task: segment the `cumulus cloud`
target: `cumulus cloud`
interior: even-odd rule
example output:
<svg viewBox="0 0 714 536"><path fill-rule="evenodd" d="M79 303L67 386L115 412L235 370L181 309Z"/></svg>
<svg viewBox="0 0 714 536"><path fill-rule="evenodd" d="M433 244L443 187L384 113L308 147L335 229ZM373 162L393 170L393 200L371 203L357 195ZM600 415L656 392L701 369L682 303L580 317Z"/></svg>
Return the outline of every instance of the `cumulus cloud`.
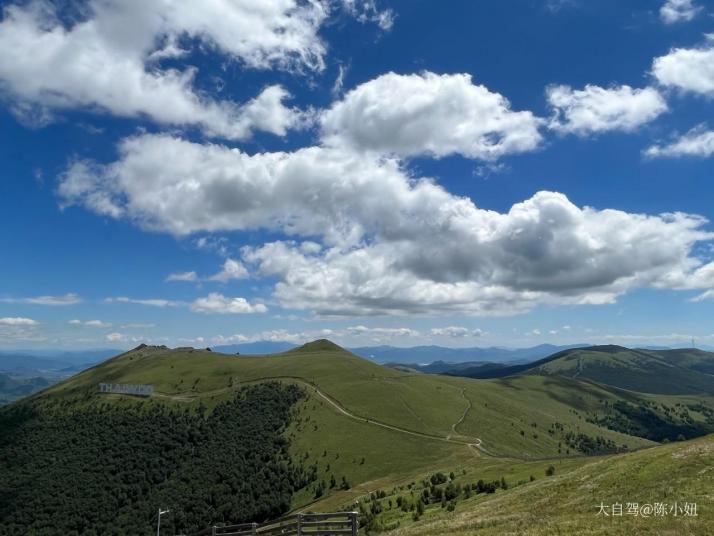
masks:
<svg viewBox="0 0 714 536"><path fill-rule="evenodd" d="M234 279L243 279L249 276L248 270L245 267L241 262L233 259L226 259L220 272L219 272L208 278L211 281L217 281L225 283Z"/></svg>
<svg viewBox="0 0 714 536"><path fill-rule="evenodd" d="M714 131L708 130L703 123L670 143L663 145L654 145L646 149L644 153L646 156L654 158L661 157L697 157L706 158L714 154Z"/></svg>
<svg viewBox="0 0 714 536"><path fill-rule="evenodd" d="M320 120L323 142L328 145L382 154L404 156L427 155L438 157L456 154L475 159L494 160L508 154L533 151L540 145L542 138L538 128L542 122L529 111L513 111L508 100L500 94L491 92L484 85L474 85L469 74L438 75L430 72L420 74L404 75L389 73L358 86L321 114Z"/></svg>
<svg viewBox="0 0 714 536"><path fill-rule="evenodd" d="M709 35L705 44L699 47L691 48L673 48L668 54L654 59L652 67L652 74L661 85L678 89L687 92L697 93L708 96L714 96L714 36Z"/></svg>
<svg viewBox="0 0 714 536"><path fill-rule="evenodd" d="M474 334L472 331L467 328L460 326L446 326L448 327L431 328L431 334L435 336L441 336L453 338L458 338L467 337ZM477 335L477 336L481 334L479 329Z"/></svg>
<svg viewBox="0 0 714 536"><path fill-rule="evenodd" d="M30 318L20 317L2 317L0 320L0 325L5 326L37 326L40 324L35 320Z"/></svg>
<svg viewBox="0 0 714 536"><path fill-rule="evenodd" d="M693 20L702 9L701 7L695 5L693 0L666 0L659 10L661 20L667 24L672 24L680 22L687 22Z"/></svg>
<svg viewBox="0 0 714 536"><path fill-rule="evenodd" d="M241 262L237 260L228 258L224 262L220 271L210 276L203 278L198 276L198 274L194 271L174 273L167 277L166 281L183 281L187 282L216 281L226 283L231 280L249 278L249 272Z"/></svg>
<svg viewBox="0 0 714 536"><path fill-rule="evenodd" d="M462 312L478 314L507 314L526 311L540 303L612 303L620 294L637 287L684 288L703 264L692 252L697 243L714 239L714 234L704 230L706 219L685 213L647 215L575 206L562 193L540 192L502 213L477 207L471 199L455 196L430 180L410 176L396 161L329 147L312 147L289 153L264 153L253 155L215 145L201 145L166 136L144 135L123 142L120 160L104 168L84 163L82 169L91 169L88 193L72 188L73 197L66 200L103 213L95 198L99 195L121 215L144 227L182 234L204 231L266 229L295 237L242 249L242 260L252 266L256 275L278 279L273 294L282 306L339 315ZM75 180L76 163L65 174L61 188ZM182 194L190 188L192 196Z"/></svg>
<svg viewBox="0 0 714 536"><path fill-rule="evenodd" d="M193 67L162 69L156 60L183 55L176 44L180 39L197 40L251 67L296 66L322 69L324 48L316 32L326 15L325 7L316 2L299 5L296 0L251 0L240 2L209 2L201 5L177 7L167 0L149 0L120 2L89 0L86 19L71 23L63 19L49 3L36 1L5 7L0 25L0 48L14 52L0 57L0 87L12 100L15 111L49 120L49 110L71 108L93 109L127 117L147 116L160 124L197 126L209 134L235 139L248 138L253 130L262 130L279 135L302 124L302 113L283 104L289 93L280 86L268 86L254 99L241 105L230 101L214 101L192 87L197 70Z"/></svg>
<svg viewBox="0 0 714 536"><path fill-rule="evenodd" d="M171 273L166 279L166 281L171 282L179 281L184 282L197 282L199 279L197 273L194 271L189 271L185 272Z"/></svg>
<svg viewBox="0 0 714 536"><path fill-rule="evenodd" d="M557 131L584 136L612 130L633 131L656 118L668 109L664 99L657 90L652 88L636 89L626 85L608 88L587 84L583 90L577 90L565 85L557 85L547 88L547 99L554 113L549 126Z"/></svg>
<svg viewBox="0 0 714 536"><path fill-rule="evenodd" d="M252 304L242 297L226 297L219 293L210 293L207 297L196 299L190 306L192 311L202 313L236 314L263 313L267 311L267 307L263 304L259 303Z"/></svg>
<svg viewBox="0 0 714 536"><path fill-rule="evenodd" d="M381 340L399 337L414 337L419 336L419 331L405 327L390 328L376 327L369 327L362 325L358 325L356 326L351 326L334 333L339 334L343 333L343 334L363 336L371 336L375 340Z"/></svg>
<svg viewBox="0 0 714 536"><path fill-rule="evenodd" d="M90 320L85 322L85 325L89 327L102 328L110 327L111 323L104 322L100 320Z"/></svg>
<svg viewBox="0 0 714 536"><path fill-rule="evenodd" d="M4 298L0 299L0 302L9 303L21 303L37 305L60 306L79 304L82 300L79 295L72 293L66 293L68 294L58 296L46 295L33 297L17 298Z"/></svg>
<svg viewBox="0 0 714 536"><path fill-rule="evenodd" d="M2 317L0 320L0 340L7 344L10 342L42 342L46 340L46 336L41 333L40 326L40 322L30 318L22 317Z"/></svg>
<svg viewBox="0 0 714 536"><path fill-rule="evenodd" d="M105 335L105 340L108 342L130 342L135 343L140 342L145 339L139 337L133 336L118 332L112 332Z"/></svg>

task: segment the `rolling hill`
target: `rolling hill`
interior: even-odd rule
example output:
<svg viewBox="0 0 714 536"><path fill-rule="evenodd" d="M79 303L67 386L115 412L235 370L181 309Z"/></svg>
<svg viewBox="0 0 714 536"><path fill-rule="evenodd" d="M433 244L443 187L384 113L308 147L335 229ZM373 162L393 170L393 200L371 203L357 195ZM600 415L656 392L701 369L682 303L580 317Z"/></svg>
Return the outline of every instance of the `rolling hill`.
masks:
<svg viewBox="0 0 714 536"><path fill-rule="evenodd" d="M565 350L533 363L508 367L500 366L481 366L463 370L449 371L452 374L476 378L493 378L527 374L532 375L555 376L588 380L622 389L650 393L670 395L699 393L708 394L714 393L714 375L708 373L714 366L714 354L697 350L647 350L631 349L614 345L607 345Z"/></svg>
<svg viewBox="0 0 714 536"><path fill-rule="evenodd" d="M653 446L658 440L701 435L714 423L714 400L704 397L663 396L651 398L560 375L527 375L489 380L411 373L380 366L322 339L280 354L265 356L237 356L202 350L141 346L84 371L25 400L0 410L0 457L19 460L13 466L0 466L0 482L25 482L21 506L59 499L76 507L85 524L91 521L91 512L103 509L100 499L125 513L116 523L126 532L128 525L151 517L155 501L164 500L186 514L183 519L167 520L167 527L178 529L204 522L236 521L234 501L245 500L240 482L248 478L244 469L225 458L213 459L217 446L228 437L208 432L206 423L215 418L217 427L237 430L231 437L239 437L258 422L282 422L278 428L255 429L254 436L279 443L265 454L274 469L272 482L287 482L277 499L268 488L260 496L279 511L304 508L321 511L352 503L374 489L390 489L437 471L500 474L519 480L532 471L542 472L554 458L563 459L559 467L576 468L587 462L587 457ZM152 384L156 390L150 398L98 393L99 382ZM79 490L93 489L106 479L129 482L123 504L98 492L94 503ZM185 464L188 452L200 453L202 463L212 463L200 485L193 482L191 464ZM55 477L33 495L33 483L47 482L37 458L49 454L66 461L44 469ZM122 467L127 464L142 475L135 486ZM182 486L200 507L190 508L180 499ZM77 448L83 437L94 437L97 450ZM25 445L22 456L7 457L9 447L18 443ZM80 462L85 469L78 473L62 473L62 467L74 467ZM153 445L162 445L161 463L156 461ZM13 497L14 490L0 487L0 496ZM63 491L47 496L41 491L58 487ZM107 456L115 461L106 468L102 462ZM142 484L146 474L157 482ZM246 410L228 411L237 403ZM280 429L282 440L270 434Z"/></svg>
<svg viewBox="0 0 714 536"><path fill-rule="evenodd" d="M42 377L26 378L17 378L6 374L0 373L0 405L8 403L29 395L49 386L51 382Z"/></svg>

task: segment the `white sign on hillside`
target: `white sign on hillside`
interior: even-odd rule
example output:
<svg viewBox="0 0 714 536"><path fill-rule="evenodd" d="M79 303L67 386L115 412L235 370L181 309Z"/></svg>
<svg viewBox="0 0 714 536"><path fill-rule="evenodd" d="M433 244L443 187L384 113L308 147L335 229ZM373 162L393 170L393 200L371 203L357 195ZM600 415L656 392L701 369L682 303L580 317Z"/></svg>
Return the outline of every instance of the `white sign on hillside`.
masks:
<svg viewBox="0 0 714 536"><path fill-rule="evenodd" d="M153 394L154 386L145 384L125 384L99 383L99 391L102 393L108 393L125 394L141 396L150 396Z"/></svg>

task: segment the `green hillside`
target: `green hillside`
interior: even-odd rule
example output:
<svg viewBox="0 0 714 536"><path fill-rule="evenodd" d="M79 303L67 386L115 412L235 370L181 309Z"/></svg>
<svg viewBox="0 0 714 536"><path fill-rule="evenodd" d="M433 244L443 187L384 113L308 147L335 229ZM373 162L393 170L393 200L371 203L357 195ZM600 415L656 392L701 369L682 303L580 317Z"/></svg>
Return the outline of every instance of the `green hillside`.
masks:
<svg viewBox="0 0 714 536"><path fill-rule="evenodd" d="M531 363L509 366L489 364L447 371L451 375L482 379L489 379L528 374L558 376L593 381L606 385L645 393L666 394L714 394L714 353L694 349L652 350L631 349L614 345L605 345L565 350Z"/></svg>
<svg viewBox="0 0 714 536"><path fill-rule="evenodd" d="M437 534L460 536L498 536L506 534L538 536L581 534L611 536L650 535L711 535L714 524L714 509L712 505L714 482L714 435L683 443L664 445L641 451L595 459L576 468L554 466L554 475L546 476L544 472L537 472L534 481L511 482L507 490L497 489L495 493L465 493L465 485L478 475L457 476L455 481L461 489L452 511L438 504L427 508L418 521L413 521L413 515L397 515L399 529L389 533L395 536L431 536ZM389 500L396 504L396 497L381 498L385 520L390 518ZM498 473L484 473L486 479L497 478ZM598 515L601 504L610 516ZM618 503L622 509L622 515L612 515L619 512Z"/></svg>
<svg viewBox="0 0 714 536"><path fill-rule="evenodd" d="M714 426L714 400L708 397L645 396L559 375L530 375L488 380L411 373L381 366L353 355L328 341L318 341L284 353L267 356L237 356L201 350L143 346L100 364L0 412L0 417L22 409L28 417L19 427L13 424L7 437L20 437L37 446L21 458L28 466L13 467L10 473L32 475L33 457L52 450L55 444L66 445L57 455L74 461L71 443L59 427L47 428L58 416L68 421L97 423L96 411L139 416L157 413L175 424L168 427L190 435L192 453L206 448L199 432L216 412L221 415L253 386L272 385L298 389L288 414L282 413L284 447L298 472L283 489L289 491L289 501L271 499L279 512L289 508L329 510L351 503L374 490L402 486L437 471L499 474L517 482L545 469L556 457L560 468L577 468L589 459L583 456L620 452L655 445L655 441L696 437ZM152 384L156 390L150 398L98 393L99 382ZM214 502L223 495L212 492L200 517L209 523L235 519L230 499L224 506ZM174 463L179 474L157 473L167 499L175 496L171 482L181 481L182 451L176 451ZM92 468L92 455L98 465L102 458L95 452L82 462L87 474L102 474L102 467ZM243 482L242 468L228 465L224 472ZM0 459L12 444L12 440L0 445ZM140 427L123 429L130 440ZM58 475L55 481L65 485L69 475ZM75 475L73 486L83 487L85 483ZM169 453L176 440L165 437ZM139 519L152 513L142 506ZM230 426L241 427L251 424L240 420ZM142 491L141 502L154 496ZM25 497L30 505L39 498ZM285 483L278 470L276 479ZM120 471L114 477L126 478Z"/></svg>
<svg viewBox="0 0 714 536"><path fill-rule="evenodd" d="M358 357L327 341L317 341L282 354L249 357L221 354L204 350L143 347L119 356L47 390L35 400L40 404L54 404L59 400L80 405L108 401L131 404L131 397L97 394L98 382L137 383L154 384L156 391L152 401L181 406L203 404L210 407L231 397L237 388L248 383L273 379L299 383L338 417L342 427L369 424L370 433L389 431L383 424L414 433L419 440L432 439L447 448L475 442L492 454L529 458L602 452L650 445L646 431L638 430L639 437L619 432L628 429L618 412L618 422L609 427L603 423L616 406L626 410L646 404L651 409L650 422L638 425L660 427L664 421L676 425L688 422L707 422L711 399L703 398L705 405L699 409L687 407L687 414L683 415L676 397L660 401L566 377L533 375L483 381L454 377L417 374L387 368ZM689 431L677 429L670 439L700 435L707 430ZM599 437L606 447L589 445ZM318 435L311 442L330 441ZM399 433L401 440L407 440L409 434ZM349 412L349 418L336 408Z"/></svg>
<svg viewBox="0 0 714 536"><path fill-rule="evenodd" d="M610 345L568 350L555 355L559 356L528 370L530 374L556 375L574 378L588 379L600 383L634 391L665 394L714 393L714 375L707 374L682 365L689 363L702 363L701 356L698 362L694 356L678 353L674 351L657 353Z"/></svg>
<svg viewBox="0 0 714 536"><path fill-rule="evenodd" d="M648 353L655 355L676 366L693 371L714 375L714 353L694 348L685 348L681 349L659 350L647 350Z"/></svg>

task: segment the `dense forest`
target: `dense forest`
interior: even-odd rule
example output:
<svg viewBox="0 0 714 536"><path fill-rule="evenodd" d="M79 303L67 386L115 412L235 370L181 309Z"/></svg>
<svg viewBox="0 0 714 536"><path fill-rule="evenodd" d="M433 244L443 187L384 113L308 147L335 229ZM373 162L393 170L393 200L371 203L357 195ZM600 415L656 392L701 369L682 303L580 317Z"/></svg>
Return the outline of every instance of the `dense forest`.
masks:
<svg viewBox="0 0 714 536"><path fill-rule="evenodd" d="M157 507L168 508L172 511L161 519L166 534L195 531L215 523L259 521L278 516L287 510L293 493L315 477L291 460L284 431L292 419L292 406L305 394L295 386L271 382L242 389L233 400L220 404L208 415L204 408L181 411L150 403L131 408L104 405L72 412L38 409L27 403L0 409L0 535L102 535L149 534L155 525Z"/></svg>

